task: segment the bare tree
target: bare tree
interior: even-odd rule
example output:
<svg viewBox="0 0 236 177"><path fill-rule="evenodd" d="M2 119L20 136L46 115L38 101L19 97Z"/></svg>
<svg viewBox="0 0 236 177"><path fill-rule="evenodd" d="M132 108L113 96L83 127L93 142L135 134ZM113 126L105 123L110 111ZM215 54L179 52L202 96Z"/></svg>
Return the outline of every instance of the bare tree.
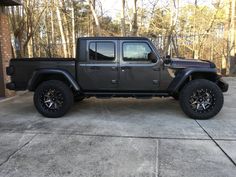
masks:
<svg viewBox="0 0 236 177"><path fill-rule="evenodd" d="M193 37L194 35L193 40L193 51L192 49L193 53L193 57L194 59L198 59L199 58L199 54L197 50L197 47L196 36L197 38L196 33L196 11L198 8L198 0L195 0L194 6L195 4L194 13L194 17L193 32Z"/></svg>
<svg viewBox="0 0 236 177"><path fill-rule="evenodd" d="M172 43L173 39L173 34L176 27L177 21L178 21L179 11L179 0L171 0L170 3L171 1L171 5L170 14L171 12L170 19L170 27L167 33L167 40L164 50L164 54L166 55L170 49L171 45L171 43L173 44L175 43ZM178 55L177 47L178 46L174 46L175 51ZM169 53L170 55L170 52Z"/></svg>
<svg viewBox="0 0 236 177"><path fill-rule="evenodd" d="M121 30L122 36L126 36L125 20L125 0L122 0L122 4L121 17Z"/></svg>
<svg viewBox="0 0 236 177"><path fill-rule="evenodd" d="M75 14L74 3L75 2L71 1L72 2L71 13L72 27L72 42L73 48L72 46L73 50L73 54L72 57L75 58L76 52L76 41L75 37L76 39L75 32Z"/></svg>
<svg viewBox="0 0 236 177"><path fill-rule="evenodd" d="M137 22L137 0L133 0L133 12L132 27L131 32L133 36L137 36L138 27Z"/></svg>
<svg viewBox="0 0 236 177"><path fill-rule="evenodd" d="M58 20L59 27L61 35L61 39L63 48L64 57L68 57L67 48L66 42L65 35L63 27L61 15L60 10L59 6L60 8L60 3L61 2L57 1L56 11Z"/></svg>
<svg viewBox="0 0 236 177"><path fill-rule="evenodd" d="M229 0L230 5L229 8L228 29L228 34L227 55L226 70L226 74L229 75L231 74L231 61L232 57L235 57L235 6L235 0Z"/></svg>
<svg viewBox="0 0 236 177"><path fill-rule="evenodd" d="M96 32L98 32L94 35L99 35L100 37L101 33L101 30L99 20L95 10L95 0L91 1L93 0L89 0L89 4L93 17L94 18L97 30Z"/></svg>
<svg viewBox="0 0 236 177"><path fill-rule="evenodd" d="M50 48L50 54L51 56L49 57L54 56L54 46L53 46L55 43L55 28L54 21L55 17L54 16L55 12L54 3L55 5L54 0L51 0L50 3L50 23L51 27L50 31L51 29L51 33L50 37L51 35L51 40L49 48Z"/></svg>

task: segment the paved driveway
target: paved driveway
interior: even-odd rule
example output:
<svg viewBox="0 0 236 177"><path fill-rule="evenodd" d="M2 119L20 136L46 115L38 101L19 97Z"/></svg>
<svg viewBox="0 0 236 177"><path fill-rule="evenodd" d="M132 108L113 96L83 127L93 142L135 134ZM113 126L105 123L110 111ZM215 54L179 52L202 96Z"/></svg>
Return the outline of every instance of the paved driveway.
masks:
<svg viewBox="0 0 236 177"><path fill-rule="evenodd" d="M32 100L32 94L28 93L7 101L0 102L0 177L41 177L48 176L52 177L69 176L93 177L97 176L106 177L175 177L216 177L236 177L236 79L228 78L230 85L230 91L225 94L225 105L223 109L214 119L202 121L198 121L187 118L180 109L178 102L170 98L166 99L155 98L150 100L126 99L114 99L102 100L91 98L80 103L76 103L68 115L60 119L47 119L38 114L33 105Z"/></svg>

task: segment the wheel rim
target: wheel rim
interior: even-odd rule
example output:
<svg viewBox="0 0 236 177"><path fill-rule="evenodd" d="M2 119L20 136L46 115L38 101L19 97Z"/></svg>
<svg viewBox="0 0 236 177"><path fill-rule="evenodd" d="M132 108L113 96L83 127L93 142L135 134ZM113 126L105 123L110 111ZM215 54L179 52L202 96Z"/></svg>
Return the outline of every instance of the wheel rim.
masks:
<svg viewBox="0 0 236 177"><path fill-rule="evenodd" d="M40 97L40 101L42 106L45 110L53 112L57 111L62 107L64 103L64 99L63 95L60 90L54 89L44 89Z"/></svg>
<svg viewBox="0 0 236 177"><path fill-rule="evenodd" d="M200 113L204 113L208 112L214 107L216 99L215 94L211 91L213 90L205 89L196 89L198 90L194 91L190 97L189 102L192 109L193 110L196 112Z"/></svg>

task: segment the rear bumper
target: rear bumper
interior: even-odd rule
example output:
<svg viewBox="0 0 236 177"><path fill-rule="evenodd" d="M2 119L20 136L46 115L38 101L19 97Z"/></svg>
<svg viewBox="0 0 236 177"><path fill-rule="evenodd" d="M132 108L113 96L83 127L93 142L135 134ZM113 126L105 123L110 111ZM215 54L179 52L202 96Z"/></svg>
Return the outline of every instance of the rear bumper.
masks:
<svg viewBox="0 0 236 177"><path fill-rule="evenodd" d="M6 68L6 72L8 76L12 76L14 73L14 67L13 66L9 66Z"/></svg>
<svg viewBox="0 0 236 177"><path fill-rule="evenodd" d="M222 78L218 78L220 79L217 81L217 85L219 86L222 91L223 92L227 92L229 88L229 84L225 82Z"/></svg>
<svg viewBox="0 0 236 177"><path fill-rule="evenodd" d="M16 86L15 83L9 82L11 83L7 83L6 86L6 88L10 90L16 90Z"/></svg>
<svg viewBox="0 0 236 177"><path fill-rule="evenodd" d="M14 67L10 65L10 67L9 65L6 69L6 72L8 76L12 76L14 73ZM6 88L10 90L15 90L16 88L16 87L15 83L11 82L6 84Z"/></svg>

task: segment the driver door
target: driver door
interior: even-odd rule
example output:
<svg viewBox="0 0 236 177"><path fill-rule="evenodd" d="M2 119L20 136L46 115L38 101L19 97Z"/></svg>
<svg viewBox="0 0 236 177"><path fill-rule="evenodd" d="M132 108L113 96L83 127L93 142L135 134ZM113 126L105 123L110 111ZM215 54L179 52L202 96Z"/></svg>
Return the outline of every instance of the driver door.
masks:
<svg viewBox="0 0 236 177"><path fill-rule="evenodd" d="M149 55L153 53L155 53L154 52L151 46L145 41L121 41L120 44L121 51L120 72L120 83L119 87L121 91L146 91L144 92L153 91L157 91L159 87L160 77L160 67L158 64L159 60L154 61L149 59Z"/></svg>

